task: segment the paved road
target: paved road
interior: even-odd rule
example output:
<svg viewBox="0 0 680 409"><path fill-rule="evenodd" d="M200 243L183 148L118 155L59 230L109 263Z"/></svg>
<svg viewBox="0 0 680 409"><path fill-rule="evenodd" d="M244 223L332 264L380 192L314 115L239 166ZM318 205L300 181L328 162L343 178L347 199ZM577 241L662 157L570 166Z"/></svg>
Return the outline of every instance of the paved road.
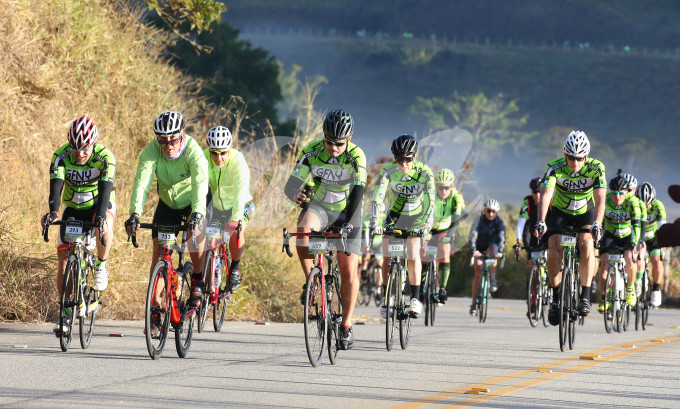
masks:
<svg viewBox="0 0 680 409"><path fill-rule="evenodd" d="M651 326L645 331L606 334L600 314L594 313L578 331L575 350L560 353L556 328L531 328L524 315L524 303L514 300L492 300L487 323L480 324L466 312L469 299L457 298L438 310L436 326L428 327L418 320L408 350L384 350L384 325L379 321L377 308L358 308L359 325L355 325L356 345L352 351L342 351L337 366L327 362L313 369L306 358L302 324L257 325L251 322L227 322L221 334L209 331L196 335L186 359L178 358L171 342L160 360L154 361L147 356L141 321L100 321L90 348L82 351L76 339L68 352L62 353L49 324L0 324L0 406L11 407L152 407L183 407L190 404L206 407L364 408L465 406L518 408L572 407L595 408L615 407L680 408L680 312L676 310L653 310L650 315ZM466 393L474 388L489 389L485 394ZM579 359L585 355L599 355L595 360ZM124 337L110 337L113 332Z"/></svg>

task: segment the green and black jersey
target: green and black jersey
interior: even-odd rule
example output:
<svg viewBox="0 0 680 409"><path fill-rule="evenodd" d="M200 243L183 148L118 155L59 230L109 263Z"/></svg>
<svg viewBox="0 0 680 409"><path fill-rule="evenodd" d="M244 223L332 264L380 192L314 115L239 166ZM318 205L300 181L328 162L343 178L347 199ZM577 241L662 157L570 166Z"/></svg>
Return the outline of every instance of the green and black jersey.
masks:
<svg viewBox="0 0 680 409"><path fill-rule="evenodd" d="M371 222L375 225L376 219L379 214L392 212L403 216L418 216L414 225L427 227L428 231L432 227L435 196L433 175L431 169L421 161L415 161L412 170L407 174L403 174L395 160L384 164L380 172L374 193L371 211ZM385 211L384 203L387 195L388 204Z"/></svg>
<svg viewBox="0 0 680 409"><path fill-rule="evenodd" d="M661 201L656 198L651 204L649 208L646 213L646 230L644 234L644 240L650 240L654 238L657 231L661 225L665 224L666 220L666 214L665 207Z"/></svg>
<svg viewBox="0 0 680 409"><path fill-rule="evenodd" d="M554 195L551 202L551 206L569 215L581 215L594 208L593 190L597 188L607 188L604 164L597 160L592 158L587 158L582 169L578 172L572 172L567 163L566 158L562 157L549 162L541 186L555 189Z"/></svg>
<svg viewBox="0 0 680 409"><path fill-rule="evenodd" d="M99 143L95 143L90 157L87 162L81 165L77 164L71 153L70 144L65 144L56 150L52 158L50 166L50 211L58 211L61 199L65 205L76 210L89 210L100 200L100 190L104 190L109 200L101 204L100 209L106 210L109 201L115 203L115 193L112 189L115 175L115 159L110 150Z"/></svg>
<svg viewBox="0 0 680 409"><path fill-rule="evenodd" d="M640 236L640 216L641 214L638 201L633 199L631 196L627 196L621 205L616 205L612 199L611 192L606 194L606 201L604 217L604 226L605 230L617 238L624 238L632 236L631 243L638 243Z"/></svg>
<svg viewBox="0 0 680 409"><path fill-rule="evenodd" d="M363 150L349 141L345 151L337 157L331 156L324 147L324 140L313 142L306 146L298 157L297 162L286 186L286 195L293 201L301 186L310 180L313 182L313 201L329 211L338 212L349 210L348 206L352 192L355 187L360 187L361 194L358 198L358 202L349 207L361 206L361 200L366 183L366 159ZM291 179L295 179L299 181L292 186Z"/></svg>
<svg viewBox="0 0 680 409"><path fill-rule="evenodd" d="M462 195L453 186L451 193L448 198L442 199L437 195L435 195L432 230L440 230L438 231L449 229L452 225L454 217L460 217L463 209L465 207Z"/></svg>

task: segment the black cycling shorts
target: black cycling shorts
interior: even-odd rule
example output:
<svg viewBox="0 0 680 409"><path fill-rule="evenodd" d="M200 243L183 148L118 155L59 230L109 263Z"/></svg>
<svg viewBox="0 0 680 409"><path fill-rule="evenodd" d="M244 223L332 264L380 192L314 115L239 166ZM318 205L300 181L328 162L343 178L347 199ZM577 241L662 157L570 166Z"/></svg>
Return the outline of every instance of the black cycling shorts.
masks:
<svg viewBox="0 0 680 409"><path fill-rule="evenodd" d="M548 230L543 237L541 241L546 241L552 234L559 234L564 229L568 227L572 227L579 229L583 227L592 225L594 221L594 209L590 209L581 215L570 215L552 207L548 211L546 218L546 225Z"/></svg>
<svg viewBox="0 0 680 409"><path fill-rule="evenodd" d="M412 229L414 224L418 218L422 216L422 214L412 215L402 215L394 211L390 211L387 215L385 219L384 226L394 225L396 229L400 230L409 231Z"/></svg>
<svg viewBox="0 0 680 409"><path fill-rule="evenodd" d="M73 218L80 221L93 222L96 215L96 210L98 209L98 205L95 201L95 205L88 209L81 210L77 210L68 206L64 206L62 214L62 220L66 220L69 218ZM58 245L65 243L64 237L66 226L61 224L60 229ZM116 212L116 208L115 203L109 202L107 212L111 212L115 219Z"/></svg>
<svg viewBox="0 0 680 409"><path fill-rule="evenodd" d="M172 209L161 200L159 200L153 218L153 224L170 225L179 225L185 223L191 214L191 205L181 209ZM152 231L152 238L158 238L158 232L155 227Z"/></svg>
<svg viewBox="0 0 680 409"><path fill-rule="evenodd" d="M631 242L631 237L627 236L622 238L614 236L614 235L607 231L605 231L602 238L600 242L599 254L607 254L610 250L616 247L622 247L627 250L631 249L635 246Z"/></svg>
<svg viewBox="0 0 680 409"><path fill-rule="evenodd" d="M347 222L345 213L331 211L313 202L307 208L303 209L299 217L299 221L308 212L315 214L321 222L321 231L332 225L340 226ZM361 256L361 236L362 226L361 222L362 218L361 209L357 209L353 217L349 222L353 227L347 238L347 251ZM341 251L343 251L340 239L336 239L335 247Z"/></svg>

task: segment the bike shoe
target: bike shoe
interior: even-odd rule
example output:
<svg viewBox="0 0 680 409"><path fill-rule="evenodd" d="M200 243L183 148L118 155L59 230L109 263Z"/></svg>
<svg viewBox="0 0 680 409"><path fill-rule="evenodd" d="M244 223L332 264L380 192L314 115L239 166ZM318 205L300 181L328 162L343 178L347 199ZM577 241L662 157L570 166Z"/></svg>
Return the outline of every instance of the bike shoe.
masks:
<svg viewBox="0 0 680 409"><path fill-rule="evenodd" d="M662 299L660 290L653 290L651 296L651 303L652 307L659 307L661 304Z"/></svg>
<svg viewBox="0 0 680 409"><path fill-rule="evenodd" d="M598 313L603 314L604 314L605 308L605 302L601 302L598 307Z"/></svg>
<svg viewBox="0 0 680 409"><path fill-rule="evenodd" d="M591 307L591 301L585 298L581 298L577 307L578 313L579 315L584 317L588 315L590 313Z"/></svg>
<svg viewBox="0 0 680 409"><path fill-rule="evenodd" d="M477 296L477 298L474 298L471 305L470 306L470 310L469 312L471 316L476 316L477 314L477 305L478 305L480 301Z"/></svg>
<svg viewBox="0 0 680 409"><path fill-rule="evenodd" d="M422 313L422 305L420 301L416 298L412 298L410 304L409 313L410 313L412 317L417 318L420 313Z"/></svg>
<svg viewBox="0 0 680 409"><path fill-rule="evenodd" d="M636 304L637 300L637 296L636 296L634 284L630 284L627 286L626 293L626 301L629 306L633 306Z"/></svg>
<svg viewBox="0 0 680 409"><path fill-rule="evenodd" d="M448 298L447 295L446 291L444 288L440 288L438 296L438 299L439 303L444 304L445 304Z"/></svg>
<svg viewBox="0 0 680 409"><path fill-rule="evenodd" d="M150 328L151 332L151 337L154 338L158 338L160 334L161 324L161 317L159 312L153 312L151 318Z"/></svg>
<svg viewBox="0 0 680 409"><path fill-rule="evenodd" d="M342 350L349 350L353 348L354 344L354 339L352 327L340 327L340 333L339 348Z"/></svg>
<svg viewBox="0 0 680 409"><path fill-rule="evenodd" d="M235 269L232 271L230 271L229 278L229 291L234 291L239 288L240 282L241 282L241 278L240 269Z"/></svg>
<svg viewBox="0 0 680 409"><path fill-rule="evenodd" d="M553 326L557 326L559 324L560 316L559 305L556 303L551 303L548 315L548 319L549 323Z"/></svg>
<svg viewBox="0 0 680 409"><path fill-rule="evenodd" d="M68 333L70 329L70 319L66 318L64 322L64 325L60 327L60 325L59 321L56 322L54 327L53 330L55 334L55 336L60 337L62 333L68 334Z"/></svg>
<svg viewBox="0 0 680 409"><path fill-rule="evenodd" d="M496 274L491 274L490 276L491 292L496 292L498 288L497 283Z"/></svg>
<svg viewBox="0 0 680 409"><path fill-rule="evenodd" d="M382 305L380 309L380 314L381 318L386 319L387 319L387 307L386 305Z"/></svg>
<svg viewBox="0 0 680 409"><path fill-rule="evenodd" d="M205 288L205 284L203 280L198 281L198 280L194 281L192 278L192 283L191 294L188 303L189 307L194 308L199 308L202 301Z"/></svg>
<svg viewBox="0 0 680 409"><path fill-rule="evenodd" d="M92 288L98 291L102 291L106 289L108 285L108 272L104 266L100 264L100 266L95 267L94 276L94 282Z"/></svg>

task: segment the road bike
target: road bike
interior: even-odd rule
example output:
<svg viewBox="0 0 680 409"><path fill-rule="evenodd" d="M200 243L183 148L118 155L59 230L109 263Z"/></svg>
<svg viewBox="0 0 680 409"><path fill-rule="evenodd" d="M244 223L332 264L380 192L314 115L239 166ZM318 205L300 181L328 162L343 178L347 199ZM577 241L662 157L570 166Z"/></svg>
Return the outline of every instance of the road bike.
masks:
<svg viewBox="0 0 680 409"><path fill-rule="evenodd" d="M651 278L648 267L649 261L649 254L645 252L644 260L645 258L645 267L641 281L641 290L634 308L635 316L635 328L637 331L640 326L644 330L646 330L648 319L649 310L651 307L651 299L652 287Z"/></svg>
<svg viewBox="0 0 680 409"><path fill-rule="evenodd" d="M625 331L628 327L630 316L630 307L626 301L627 274L625 270L625 262L623 254L625 249L619 246L614 246L608 250L608 257L609 267L605 282L604 294L602 302L605 303L604 316L604 323L607 333L611 333L613 328L617 332Z"/></svg>
<svg viewBox="0 0 680 409"><path fill-rule="evenodd" d="M422 298L425 309L425 326L434 326L436 312L439 302L439 279L437 265L437 257L438 249L436 243L433 245L427 245L425 251L426 256L429 258L424 272L425 276L421 286Z"/></svg>
<svg viewBox="0 0 680 409"><path fill-rule="evenodd" d="M479 292L475 304L475 309L472 315L477 315L480 323L484 323L486 321L488 308L488 301L491 297L491 291L490 272L489 267L495 263L497 256L490 256L486 254L482 254L480 258L483 262L483 267L480 282ZM473 256L470 263L473 264L475 257Z"/></svg>
<svg viewBox="0 0 680 409"><path fill-rule="evenodd" d="M160 358L171 326L174 332L176 349L179 357L183 358L187 355L192 339L194 323L197 313L197 309L188 305L191 292L191 277L193 273L193 264L189 261L183 262L186 232L190 225L169 225L141 223L138 228L149 229L157 229L158 233L159 258L153 268L149 281L145 306L145 334L147 349L150 356L154 360ZM130 229L128 240L132 239L133 247L139 247L136 238L136 229ZM172 258L173 250L177 250L179 255L178 268L174 268ZM178 232L184 232L181 246L177 245L177 236ZM192 245L196 248L195 237L192 237Z"/></svg>
<svg viewBox="0 0 680 409"><path fill-rule="evenodd" d="M519 250L524 249L528 250L531 267L527 277L527 316L532 327L537 327L540 318L544 327L549 327L548 314L548 310L552 300L552 292L547 277L547 249L544 247L528 247L517 244L513 246L515 259L519 262Z"/></svg>
<svg viewBox="0 0 680 409"><path fill-rule="evenodd" d="M406 243L408 237L412 237L419 236L422 244L423 240L422 232L416 235L409 231L404 231L396 229L387 229L384 233L385 236L390 236L393 238L388 239L387 254L391 258L388 279L386 287L385 304L387 309L386 328L386 350L391 351L394 339L394 334L398 320L399 326L400 343L402 350L408 347L411 328L411 318L414 317L409 311L410 305L410 285L408 282L408 251Z"/></svg>
<svg viewBox="0 0 680 409"><path fill-rule="evenodd" d="M50 225L65 225L64 242L68 244L68 258L64 274L59 306L59 329L68 328L67 332L60 329L57 333L62 351L66 352L70 345L76 318L78 319L80 342L82 348L87 350L92 339L96 315L100 307L100 292L93 288L94 278L94 273L97 257L94 251L96 247L95 236L97 228L100 232L99 240L103 247L105 243L101 226L95 223L69 219L45 224L43 230L43 237L45 242L49 242L48 233Z"/></svg>
<svg viewBox="0 0 680 409"><path fill-rule="evenodd" d="M220 222L213 222L208 225L206 229L207 248L203 272L203 276L206 288L203 300L198 310L198 322L197 329L200 334L203 331L209 310L212 305L213 313L213 325L215 332L220 332L223 325L228 302L232 297L232 291L226 288L222 291L221 286L223 279L229 284L230 269L229 271L230 260L228 246L229 238L224 230L224 225ZM242 227L242 221L239 221L236 231L237 237L236 239L239 240ZM224 268L225 274L221 273Z"/></svg>
<svg viewBox="0 0 680 409"><path fill-rule="evenodd" d="M370 257L366 271L365 276L361 277L361 281L359 293L357 301L359 305L369 305L372 298L376 306L380 306L382 299L382 287L377 285L377 280L378 274L381 274L381 267L378 259L381 255L376 256L376 254L370 254Z"/></svg>
<svg viewBox="0 0 680 409"><path fill-rule="evenodd" d="M289 246L290 236L309 236L308 252L314 255L314 261L305 285L304 326L307 355L312 366L316 367L320 364L324 351L327 350L331 364L336 364L339 348L340 326L342 319L342 302L340 288L340 273L338 267L335 242L340 234L341 248L346 248L348 229L342 229L338 232L331 228L323 232L303 232L291 233L284 227L282 251L286 252L289 257L293 256Z"/></svg>

